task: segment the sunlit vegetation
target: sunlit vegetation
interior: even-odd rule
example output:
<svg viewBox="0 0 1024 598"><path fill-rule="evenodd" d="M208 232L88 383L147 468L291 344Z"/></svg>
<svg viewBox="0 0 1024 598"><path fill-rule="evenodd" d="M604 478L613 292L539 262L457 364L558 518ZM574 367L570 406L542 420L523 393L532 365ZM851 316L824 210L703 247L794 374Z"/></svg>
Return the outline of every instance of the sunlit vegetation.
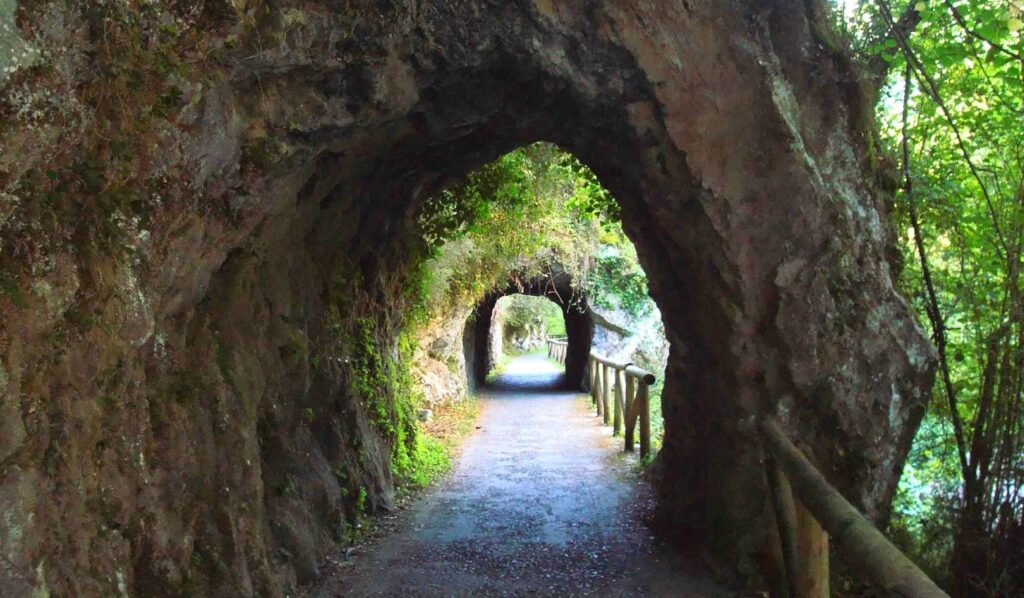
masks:
<svg viewBox="0 0 1024 598"><path fill-rule="evenodd" d="M427 263L426 304L434 306L473 301L510 276L525 278L558 269L567 270L582 292L607 305L618 301L630 309L643 310L647 299L646 278L636 260L635 250L620 228L617 205L593 173L570 155L549 144L535 144L515 150L467 175L460 183L429 199L420 226L433 258Z"/></svg>
<svg viewBox="0 0 1024 598"><path fill-rule="evenodd" d="M590 170L571 155L550 144L538 143L515 150L469 173L457 183L427 199L419 221L425 253L428 257L411 284L410 294L416 298L409 324L413 328L450 317L451 306L471 306L495 288L541 275L568 272L575 286L573 296L562 298L580 307L584 301L598 309L619 310L637 317L659 317L647 290L647 281L632 244L621 230L618 204ZM527 348L510 346L517 333L524 338L530 328L533 334L557 336L565 334L565 322L560 309L547 299L517 295L502 299L510 305L499 325L508 326L506 353L528 352ZM653 393L655 437L661 438L660 393ZM499 361L491 379L507 364Z"/></svg>
<svg viewBox="0 0 1024 598"><path fill-rule="evenodd" d="M497 317L493 325L501 327L505 353L512 355L545 351L545 339L549 337L563 337L566 333L565 320L560 308L547 298L516 294L499 299L495 312Z"/></svg>
<svg viewBox="0 0 1024 598"><path fill-rule="evenodd" d="M1021 29L1023 4L1015 0L864 0L838 3L835 18L838 28L882 85L877 111L887 172L897 193L891 216L905 265L898 281L931 334L939 354L939 369L932 400L904 471L890 528L898 540L938 581L959 595L1019 595L1024 589L1024 437L1022 426L1024 379L1024 305L1019 277L1024 236L1024 48Z"/></svg>

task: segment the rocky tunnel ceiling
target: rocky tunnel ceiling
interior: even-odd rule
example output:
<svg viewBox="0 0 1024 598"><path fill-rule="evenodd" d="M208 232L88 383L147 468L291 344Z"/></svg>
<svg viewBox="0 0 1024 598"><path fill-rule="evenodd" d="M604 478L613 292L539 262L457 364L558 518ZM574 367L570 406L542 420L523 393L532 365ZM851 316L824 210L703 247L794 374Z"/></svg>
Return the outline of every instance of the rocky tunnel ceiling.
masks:
<svg viewBox="0 0 1024 598"><path fill-rule="evenodd" d="M664 506L690 538L733 563L757 562L765 547L758 520L766 515L758 448L739 425L754 413L773 412L833 481L872 516L884 516L930 386L933 353L893 284L870 112L856 69L830 41L819 2L411 1L305 3L281 2L206 2L198 12L167 1L109 18L91 2L20 3L12 22L51 66L19 70L6 81L1 159L4 298L1 306L0 496L10 513L0 524L0 588L18 594L41 588L68 594L112 593L119 584L137 590L279 594L316 574L319 561L343 538L353 505L341 497L366 487L371 511L392 505L390 377L365 377L394 358L424 199L454 178L514 147L537 140L556 142L589 164L622 205L623 225L636 247L672 343L665 388L666 437L660 460ZM176 65L172 74L140 70L138 83L111 94L97 88L109 51L133 52L133 31ZM53 202L38 194L65 182L70 200ZM122 113L118 92L148 110ZM93 172L120 182L116 187L90 184Z"/></svg>

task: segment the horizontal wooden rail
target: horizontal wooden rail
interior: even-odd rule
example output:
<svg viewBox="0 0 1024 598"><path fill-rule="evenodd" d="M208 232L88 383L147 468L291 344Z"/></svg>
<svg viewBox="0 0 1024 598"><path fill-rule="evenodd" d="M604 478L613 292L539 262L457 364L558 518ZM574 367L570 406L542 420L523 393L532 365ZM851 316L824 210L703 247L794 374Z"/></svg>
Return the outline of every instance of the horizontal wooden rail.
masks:
<svg viewBox="0 0 1024 598"><path fill-rule="evenodd" d="M942 590L836 490L786 435L775 420L767 418L760 421L760 429L770 455L768 480L774 502L789 595L807 595L806 585L793 577L815 568L812 563L798 562L806 547L799 546L799 539L808 535L799 533L794 522L799 518L793 512L803 506L835 541L850 567L855 573L870 580L890 596L919 597L943 597L948 595ZM819 580L818 587L827 587L827 536L824 549L817 551L824 562L824 580ZM794 505L793 494L801 505Z"/></svg>
<svg viewBox="0 0 1024 598"><path fill-rule="evenodd" d="M591 353L589 357L589 379L592 399L597 411L597 415L602 417L605 424L612 424L614 436L624 431L624 447L627 452L634 451L636 429L639 423L641 457L647 457L650 453L650 387L656 380L654 374L626 362L619 362Z"/></svg>
<svg viewBox="0 0 1024 598"><path fill-rule="evenodd" d="M568 343L566 339L565 341L551 338L547 338L548 357L563 365L564 365L567 357L568 347Z"/></svg>

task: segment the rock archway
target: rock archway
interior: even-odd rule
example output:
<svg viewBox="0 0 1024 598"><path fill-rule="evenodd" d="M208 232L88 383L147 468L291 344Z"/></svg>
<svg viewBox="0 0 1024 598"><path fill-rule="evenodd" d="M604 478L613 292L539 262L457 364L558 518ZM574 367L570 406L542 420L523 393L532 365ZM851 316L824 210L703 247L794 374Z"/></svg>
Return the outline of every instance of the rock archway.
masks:
<svg viewBox="0 0 1024 598"><path fill-rule="evenodd" d="M472 386L481 386L485 383L488 372L496 365L490 336L493 322L493 313L499 299L507 295L520 294L546 297L562 310L568 341L568 350L566 358L564 383L567 388L582 389L593 335L594 323L588 308L586 297L575 288L569 275L559 268L552 268L550 274L512 283L505 287L488 293L480 302L467 321L462 334L467 375Z"/></svg>
<svg viewBox="0 0 1024 598"><path fill-rule="evenodd" d="M398 2L368 3L211 3L195 21L197 39L220 54L211 62L182 61L167 118L121 132L145 151L131 158L136 203L73 202L52 204L32 195L33 182L81 170L77 147L109 151L110 114L87 89L109 37L75 2L19 11L18 29L37 44L51 44L62 68L19 73L16 85L47 92L79 120L24 121L5 108L3 165L9 200L5 199L2 406L0 494L9 515L0 524L0 587L17 595L44 588L63 594L111 594L121 585L134 591L274 593L316 575L317 565L344 537L362 492L369 511L390 506L395 382L389 374L415 265L417 225L427 195L466 171L516 146L537 140L556 142L586 161L621 203L623 226L636 246L672 343L665 390L666 441L660 457L665 506L690 537L749 572L765 554L766 506L757 444L740 424L755 413L777 412L790 432L842 490L872 516L883 517L931 384L932 351L894 287L870 109L855 68L830 39L819 2Z"/></svg>

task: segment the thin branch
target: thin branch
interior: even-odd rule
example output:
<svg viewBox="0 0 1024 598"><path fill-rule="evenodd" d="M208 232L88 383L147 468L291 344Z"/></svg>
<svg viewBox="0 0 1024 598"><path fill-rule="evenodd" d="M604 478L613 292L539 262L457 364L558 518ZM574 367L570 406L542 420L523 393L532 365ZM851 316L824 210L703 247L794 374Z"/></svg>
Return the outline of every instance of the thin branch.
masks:
<svg viewBox="0 0 1024 598"><path fill-rule="evenodd" d="M909 133L908 128L909 108L912 68L908 60L906 68L902 116L902 137L901 141L902 157L903 188L908 205L908 209L928 300L926 312L932 325L934 338L938 353L943 382L947 395L962 474L965 480L974 480L968 462L963 423L959 414L956 390L953 384L947 356L945 326L933 281L917 213L910 168Z"/></svg>
<svg viewBox="0 0 1024 598"><path fill-rule="evenodd" d="M971 36L986 43L991 47L1019 61L1022 60L1021 54L1010 50L999 44L990 40L977 32L968 25L959 10L954 6L950 0L944 0L945 5L948 7L953 16L955 21Z"/></svg>
<svg viewBox="0 0 1024 598"><path fill-rule="evenodd" d="M908 39L898 29L888 4L883 0L876 0L882 14L891 27L893 34L905 57L909 68L925 92L939 108L953 132L956 140L956 144L984 197L991 218L998 242L997 249L1000 253L1000 258L1004 260L1009 249L999 223L998 217L989 192L967 149L959 128L938 91L938 86L910 47Z"/></svg>

